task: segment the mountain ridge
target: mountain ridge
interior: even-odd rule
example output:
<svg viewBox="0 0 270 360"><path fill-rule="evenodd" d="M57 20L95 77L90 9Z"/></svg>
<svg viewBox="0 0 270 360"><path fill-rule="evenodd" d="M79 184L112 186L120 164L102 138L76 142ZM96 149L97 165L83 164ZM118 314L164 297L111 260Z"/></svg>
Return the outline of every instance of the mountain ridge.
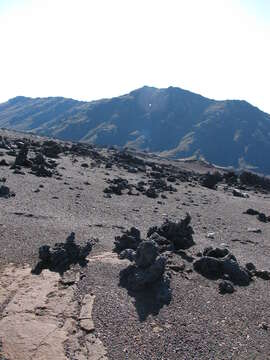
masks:
<svg viewBox="0 0 270 360"><path fill-rule="evenodd" d="M96 100L89 102L60 97L32 98L19 96L0 104L0 126L13 130L28 131L41 135L49 136L65 140L81 141L105 146L114 145L122 147L128 146L140 150L155 152L171 158L201 158L221 166L229 166L239 169L249 169L266 174L270 174L270 165L267 160L267 154L270 150L270 115L262 111L244 100L219 100L209 99L201 95L176 87L160 89L153 87L145 86L118 97Z"/></svg>

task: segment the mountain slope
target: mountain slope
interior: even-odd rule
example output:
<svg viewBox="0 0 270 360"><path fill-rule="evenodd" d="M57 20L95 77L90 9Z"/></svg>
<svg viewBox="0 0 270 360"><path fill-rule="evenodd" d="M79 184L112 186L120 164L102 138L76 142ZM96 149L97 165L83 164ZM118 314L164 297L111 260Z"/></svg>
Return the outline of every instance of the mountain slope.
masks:
<svg viewBox="0 0 270 360"><path fill-rule="evenodd" d="M34 99L22 97L18 97L0 105L0 126L6 128L33 132L66 140L84 141L102 145L132 146L138 149L161 153L169 157L179 158L195 156L204 158L209 161L222 166L232 166L236 168L248 168L270 175L270 165L267 155L270 151L270 116L244 101L215 101L179 88L158 89L150 87L144 87L128 94L115 98L89 102L83 102L62 98L40 98Z"/></svg>

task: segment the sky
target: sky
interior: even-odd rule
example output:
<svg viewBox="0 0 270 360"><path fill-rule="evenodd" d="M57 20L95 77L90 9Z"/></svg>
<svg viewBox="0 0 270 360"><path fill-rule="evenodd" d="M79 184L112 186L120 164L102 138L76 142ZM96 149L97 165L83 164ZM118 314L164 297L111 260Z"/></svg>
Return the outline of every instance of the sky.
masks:
<svg viewBox="0 0 270 360"><path fill-rule="evenodd" d="M162 88L174 86L189 90L217 100L230 99L243 99L270 114L270 0L0 0L0 103L19 95L34 97L61 96L82 100L94 100L102 98L118 96L145 85Z"/></svg>

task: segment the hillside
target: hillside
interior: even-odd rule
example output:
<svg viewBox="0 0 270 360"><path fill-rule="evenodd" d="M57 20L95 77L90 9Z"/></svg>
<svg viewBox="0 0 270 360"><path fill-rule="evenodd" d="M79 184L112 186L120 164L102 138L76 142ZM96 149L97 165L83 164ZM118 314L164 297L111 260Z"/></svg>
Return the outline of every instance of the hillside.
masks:
<svg viewBox="0 0 270 360"><path fill-rule="evenodd" d="M270 327L269 266L270 214L269 210L270 180L246 173L239 175L223 170L217 175L216 168L200 161L174 161L161 158L155 155L60 141L0 129L0 205L1 209L0 238L0 359L21 360L150 360L232 359L243 360L270 358L269 331Z"/></svg>
<svg viewBox="0 0 270 360"><path fill-rule="evenodd" d="M114 98L90 102L83 102L62 98L33 98L17 97L0 105L0 127L32 132L65 140L81 141L101 145L110 145L127 146L142 150L159 153L172 158L187 158L191 157L202 158L208 161L221 166L231 166L242 169L246 168L266 174L270 174L270 163L266 155L270 152L270 116L244 101L233 100L221 101L212 100L179 88L160 89L149 87L143 87L126 95Z"/></svg>

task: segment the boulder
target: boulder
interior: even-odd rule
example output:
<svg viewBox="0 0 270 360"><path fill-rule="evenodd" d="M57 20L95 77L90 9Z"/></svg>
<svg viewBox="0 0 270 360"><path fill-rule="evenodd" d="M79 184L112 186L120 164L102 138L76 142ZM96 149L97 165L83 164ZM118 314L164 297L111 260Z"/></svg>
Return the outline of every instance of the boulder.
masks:
<svg viewBox="0 0 270 360"><path fill-rule="evenodd" d="M190 225L191 220L191 216L187 213L185 217L178 222L174 222L167 219L160 227L154 226L156 227L152 227L148 230L147 237L151 237L152 234L156 233L161 236L169 240L176 250L181 249L187 249L194 245L193 234L193 229Z"/></svg>
<svg viewBox="0 0 270 360"><path fill-rule="evenodd" d="M69 269L72 264L83 264L86 262L86 258L92 249L93 241L88 241L85 246L81 247L75 243L75 233L72 232L66 239L65 243L56 243L52 248L48 245L42 245L39 249L39 258L40 260L36 266L32 269L32 273L36 274L40 274L43 269L49 269L58 272L62 274Z"/></svg>
<svg viewBox="0 0 270 360"><path fill-rule="evenodd" d="M50 140L44 142L42 148L42 152L45 156L53 158L58 158L60 153L64 152L63 151L63 147L58 143L52 140Z"/></svg>
<svg viewBox="0 0 270 360"><path fill-rule="evenodd" d="M235 290L233 284L231 282L224 280L219 283L219 291L221 294L230 293L230 294L234 292Z"/></svg>
<svg viewBox="0 0 270 360"><path fill-rule="evenodd" d="M243 198L248 198L249 196L248 194L241 191L237 189L233 189L233 196Z"/></svg>
<svg viewBox="0 0 270 360"><path fill-rule="evenodd" d="M136 252L132 249L126 249L122 251L121 251L119 255L119 259L126 259L130 261L134 261L136 256Z"/></svg>
<svg viewBox="0 0 270 360"><path fill-rule="evenodd" d="M223 276L228 276L231 281L235 284L245 286L249 284L251 280L251 277L249 273L246 269L239 265L234 255L230 253L228 249L224 249L216 248L215 249L211 248L206 248L203 252L203 256L193 264L194 270L208 278L217 279Z"/></svg>
<svg viewBox="0 0 270 360"><path fill-rule="evenodd" d="M0 197L4 198L8 198L12 196L15 196L15 193L11 192L8 186L4 185L0 185Z"/></svg>
<svg viewBox="0 0 270 360"><path fill-rule="evenodd" d="M208 278L213 279L221 277L223 273L222 265L219 259L214 258L206 256L204 256L194 262L193 266L195 271Z"/></svg>
<svg viewBox="0 0 270 360"><path fill-rule="evenodd" d="M256 270L255 272L255 276L260 278L264 280L270 280L270 271L264 270Z"/></svg>
<svg viewBox="0 0 270 360"><path fill-rule="evenodd" d="M146 268L152 265L155 261L158 255L158 250L157 246L154 241L150 240L146 240L148 241L142 241L139 245L136 252L136 256L135 261L137 266L142 268Z"/></svg>
<svg viewBox="0 0 270 360"><path fill-rule="evenodd" d="M260 214L260 212L254 209L250 208L245 211L247 212L244 212L244 214L253 215L251 216L258 215Z"/></svg>
<svg viewBox="0 0 270 360"><path fill-rule="evenodd" d="M120 253L121 252L126 249L129 249L136 250L141 241L140 232L137 228L133 227L129 230L125 231L123 235L115 237L114 246L114 252Z"/></svg>
<svg viewBox="0 0 270 360"><path fill-rule="evenodd" d="M217 171L213 173L209 173L202 175L200 181L201 185L210 189L216 189L216 185L223 180L222 175Z"/></svg>
<svg viewBox="0 0 270 360"><path fill-rule="evenodd" d="M135 265L131 265L124 269L120 273L120 283L128 289L134 291L139 291L144 289L154 284L161 279L165 271L166 258L159 256L154 263L147 268L142 268Z"/></svg>
<svg viewBox="0 0 270 360"><path fill-rule="evenodd" d="M19 152L15 159L14 165L13 165L14 167L18 166L31 167L32 163L27 157L28 156L28 152L29 150L27 145L26 145L22 147Z"/></svg>

